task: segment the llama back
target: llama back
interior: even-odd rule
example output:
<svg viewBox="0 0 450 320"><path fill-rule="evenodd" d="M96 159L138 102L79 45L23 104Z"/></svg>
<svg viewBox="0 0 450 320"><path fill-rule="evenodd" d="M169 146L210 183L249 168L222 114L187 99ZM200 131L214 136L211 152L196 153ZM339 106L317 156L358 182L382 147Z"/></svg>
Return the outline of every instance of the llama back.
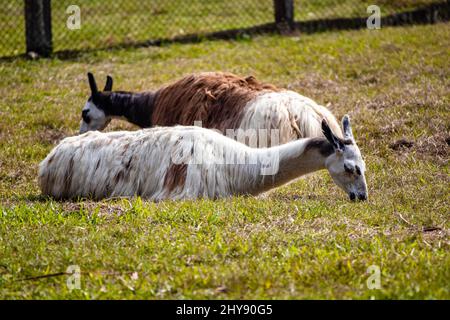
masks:
<svg viewBox="0 0 450 320"><path fill-rule="evenodd" d="M258 82L254 77L241 78L235 75L226 73L211 72L188 76L171 85L159 90L152 118L153 124L168 126L179 124L184 125L193 125L195 121L201 121L203 127L215 129L229 136L226 131L239 129L248 130L267 129L267 133L260 131L256 133L258 139L265 135L265 141L258 141L256 147L262 147L285 143L301 138L322 136L321 122L324 117L334 132L342 138L342 133L337 121L329 110L310 99L292 91L279 89L272 85ZM277 141L271 141L276 139L271 134L277 134ZM249 139L243 143L249 144Z"/></svg>

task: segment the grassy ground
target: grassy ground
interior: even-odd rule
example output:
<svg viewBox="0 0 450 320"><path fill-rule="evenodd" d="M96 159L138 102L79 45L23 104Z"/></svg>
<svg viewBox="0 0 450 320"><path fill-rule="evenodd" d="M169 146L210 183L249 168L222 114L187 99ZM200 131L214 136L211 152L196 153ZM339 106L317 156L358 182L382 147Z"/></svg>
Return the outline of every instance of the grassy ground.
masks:
<svg viewBox="0 0 450 320"><path fill-rule="evenodd" d="M50 60L0 62L0 257L0 298L280 298L426 298L449 299L450 260L449 249L449 140L450 135L449 80L450 24L315 34L296 37L264 36L238 41L218 41L195 44L86 53L73 60ZM329 107L338 117L348 112L353 120L354 132L368 167L369 202L349 203L346 195L333 184L327 172L317 173L261 198L235 198L217 201L173 202L150 203L137 199L96 202L59 202L40 198L36 181L37 165L61 138L77 133L81 108L88 94L87 70L95 72L99 82L108 73L114 76L116 89L137 90L153 88L192 72L207 70L225 70L244 75L250 75L302 93ZM25 280L34 277L64 272L70 264L81 268L81 289L68 291L65 275ZM381 290L371 290L366 286L367 268L372 265L381 267ZM132 128L116 120L109 129ZM397 142L405 138L412 146Z"/></svg>
<svg viewBox="0 0 450 320"><path fill-rule="evenodd" d="M57 51L106 46L123 43L137 42L160 38L170 38L192 33L201 33L217 31L235 28L243 28L266 23L274 22L273 0L207 0L167 0L161 1L117 0L112 2L103 0L77 0L75 4L80 7L82 29L78 30L69 30L66 25L69 14L65 12L68 6L74 4L71 0L52 1L52 28L54 49ZM361 17L368 16L367 7L375 2L369 0L295 0L295 19L299 21L324 18ZM24 54L25 48L24 0L12 0L0 5L0 28L4 34L0 44L0 56ZM440 0L379 0L374 3L380 5L382 15L417 8Z"/></svg>

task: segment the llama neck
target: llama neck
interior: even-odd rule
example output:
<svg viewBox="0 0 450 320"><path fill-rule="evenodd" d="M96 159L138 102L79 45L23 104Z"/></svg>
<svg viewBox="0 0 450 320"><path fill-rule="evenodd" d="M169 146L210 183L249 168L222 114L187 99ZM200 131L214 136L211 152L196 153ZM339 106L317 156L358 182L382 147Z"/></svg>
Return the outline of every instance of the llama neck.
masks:
<svg viewBox="0 0 450 320"><path fill-rule="evenodd" d="M258 150L259 154L259 170L253 171L257 176L251 193L256 194L264 192L289 182L303 175L320 170L325 169L325 164L327 157L334 153L332 145L325 138L308 138L299 140L271 148Z"/></svg>
<svg viewBox="0 0 450 320"><path fill-rule="evenodd" d="M112 92L110 96L110 107L109 114L110 116L119 118L124 117L130 122L143 128L150 127L152 124L151 120L152 116L154 103L156 99L156 94L150 92L142 93L120 92Z"/></svg>

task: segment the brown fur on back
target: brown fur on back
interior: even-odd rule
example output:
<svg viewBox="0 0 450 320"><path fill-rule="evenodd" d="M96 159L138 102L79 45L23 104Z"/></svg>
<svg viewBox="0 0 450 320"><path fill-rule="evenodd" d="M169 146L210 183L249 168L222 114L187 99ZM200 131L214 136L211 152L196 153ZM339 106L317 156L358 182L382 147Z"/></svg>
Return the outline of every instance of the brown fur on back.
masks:
<svg viewBox="0 0 450 320"><path fill-rule="evenodd" d="M241 119L243 109L250 100L263 91L279 91L275 86L258 82L255 78L251 76L246 78L240 77L230 73L210 72L206 72L187 76L180 80L159 90L158 91L152 117L152 124L157 125L171 126L176 124L185 125L193 125L195 121L202 121L202 126L204 127L217 129L223 131L230 128L236 128Z"/></svg>

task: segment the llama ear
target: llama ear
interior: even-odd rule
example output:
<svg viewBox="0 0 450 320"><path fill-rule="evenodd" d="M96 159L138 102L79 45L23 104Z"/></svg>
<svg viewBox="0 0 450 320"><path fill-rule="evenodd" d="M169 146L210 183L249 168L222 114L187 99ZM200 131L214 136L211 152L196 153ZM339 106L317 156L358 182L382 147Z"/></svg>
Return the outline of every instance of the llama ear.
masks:
<svg viewBox="0 0 450 320"><path fill-rule="evenodd" d="M352 129L351 128L350 119L348 115L344 115L343 119L342 117L342 122L344 137L346 139L353 139Z"/></svg>
<svg viewBox="0 0 450 320"><path fill-rule="evenodd" d="M105 86L103 91L111 91L112 89L113 84L113 80L111 76L108 75L107 78Z"/></svg>
<svg viewBox="0 0 450 320"><path fill-rule="evenodd" d="M88 75L88 78L91 91L92 95L96 95L98 92L98 90L96 82L94 77L92 73L89 72L87 75Z"/></svg>
<svg viewBox="0 0 450 320"><path fill-rule="evenodd" d="M335 136L325 119L323 119L322 122L322 130L324 135L327 139L332 145L336 152L342 152L344 149L344 145L340 140L339 138Z"/></svg>

